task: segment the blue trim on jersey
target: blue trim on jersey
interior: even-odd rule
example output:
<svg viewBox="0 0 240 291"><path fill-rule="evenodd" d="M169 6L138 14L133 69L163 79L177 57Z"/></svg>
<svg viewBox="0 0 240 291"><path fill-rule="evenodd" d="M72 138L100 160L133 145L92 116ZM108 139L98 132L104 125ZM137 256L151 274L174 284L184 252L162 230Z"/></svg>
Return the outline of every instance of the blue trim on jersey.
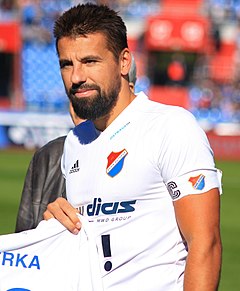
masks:
<svg viewBox="0 0 240 291"><path fill-rule="evenodd" d="M92 121L88 120L83 122L78 125L73 129L73 133L78 139L81 144L88 144L95 140L100 134L100 131L97 130L94 125Z"/></svg>

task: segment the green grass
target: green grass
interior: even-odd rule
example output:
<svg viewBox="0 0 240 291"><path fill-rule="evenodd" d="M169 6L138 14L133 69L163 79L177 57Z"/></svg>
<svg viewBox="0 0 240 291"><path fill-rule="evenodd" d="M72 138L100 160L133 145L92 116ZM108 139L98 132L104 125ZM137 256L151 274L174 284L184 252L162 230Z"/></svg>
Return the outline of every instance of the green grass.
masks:
<svg viewBox="0 0 240 291"><path fill-rule="evenodd" d="M240 214L240 162L217 161L217 167L223 171L223 191L224 193L221 198L221 227L223 247L223 261L221 281L219 291L236 291L240 290ZM22 151L2 151L0 153L0 234L14 232L17 213L19 203L25 175L29 162L33 154L32 152Z"/></svg>
<svg viewBox="0 0 240 291"><path fill-rule="evenodd" d="M218 161L217 164L218 168L222 169L223 173L223 194L221 198L221 229L223 248L223 257L222 274L220 286L219 291L236 291L240 290L240 213L240 162L222 162Z"/></svg>
<svg viewBox="0 0 240 291"><path fill-rule="evenodd" d="M14 232L15 228L16 218L20 199L23 186L24 179L27 168L33 154L32 152L24 151L17 151L13 150L9 151L1 150L0 153L0 234Z"/></svg>

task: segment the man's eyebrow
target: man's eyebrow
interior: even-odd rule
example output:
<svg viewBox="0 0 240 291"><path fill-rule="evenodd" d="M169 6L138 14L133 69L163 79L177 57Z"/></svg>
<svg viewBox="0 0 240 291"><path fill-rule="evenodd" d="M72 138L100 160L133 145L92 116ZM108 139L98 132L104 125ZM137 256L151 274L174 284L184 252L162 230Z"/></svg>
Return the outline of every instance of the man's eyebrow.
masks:
<svg viewBox="0 0 240 291"><path fill-rule="evenodd" d="M86 56L80 59L81 63L82 62L90 60L102 60L102 58L98 56L94 55L90 55Z"/></svg>
<svg viewBox="0 0 240 291"><path fill-rule="evenodd" d="M94 60L98 61L102 60L102 58L98 56L94 55L89 55L87 56L86 56L82 58L79 59L80 62L86 62L90 60ZM60 67L66 65L71 65L73 63L72 60L64 59L60 59L59 62Z"/></svg>
<svg viewBox="0 0 240 291"><path fill-rule="evenodd" d="M61 66L72 64L72 61L70 60L64 59L60 59L59 62L60 67L63 67Z"/></svg>

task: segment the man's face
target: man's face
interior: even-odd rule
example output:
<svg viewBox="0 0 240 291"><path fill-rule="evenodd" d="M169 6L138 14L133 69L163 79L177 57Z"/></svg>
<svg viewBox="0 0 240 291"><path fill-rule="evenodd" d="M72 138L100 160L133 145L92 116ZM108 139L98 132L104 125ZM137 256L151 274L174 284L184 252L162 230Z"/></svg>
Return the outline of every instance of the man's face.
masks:
<svg viewBox="0 0 240 291"><path fill-rule="evenodd" d="M75 113L81 118L95 120L110 113L117 101L121 86L121 74L120 67L111 51L107 48L105 36L100 33L90 34L85 37L71 38L65 37L59 40L58 45L59 59L62 77L67 95L72 103Z"/></svg>

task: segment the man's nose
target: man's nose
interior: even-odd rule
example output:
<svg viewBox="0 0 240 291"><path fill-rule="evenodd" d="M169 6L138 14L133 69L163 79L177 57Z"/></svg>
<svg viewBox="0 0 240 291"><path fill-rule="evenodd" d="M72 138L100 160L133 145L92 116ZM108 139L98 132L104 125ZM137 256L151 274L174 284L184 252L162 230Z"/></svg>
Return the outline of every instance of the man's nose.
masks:
<svg viewBox="0 0 240 291"><path fill-rule="evenodd" d="M73 69L71 79L72 84L78 84L86 82L87 76L86 78L86 73L82 65L78 63L77 65L73 66Z"/></svg>

